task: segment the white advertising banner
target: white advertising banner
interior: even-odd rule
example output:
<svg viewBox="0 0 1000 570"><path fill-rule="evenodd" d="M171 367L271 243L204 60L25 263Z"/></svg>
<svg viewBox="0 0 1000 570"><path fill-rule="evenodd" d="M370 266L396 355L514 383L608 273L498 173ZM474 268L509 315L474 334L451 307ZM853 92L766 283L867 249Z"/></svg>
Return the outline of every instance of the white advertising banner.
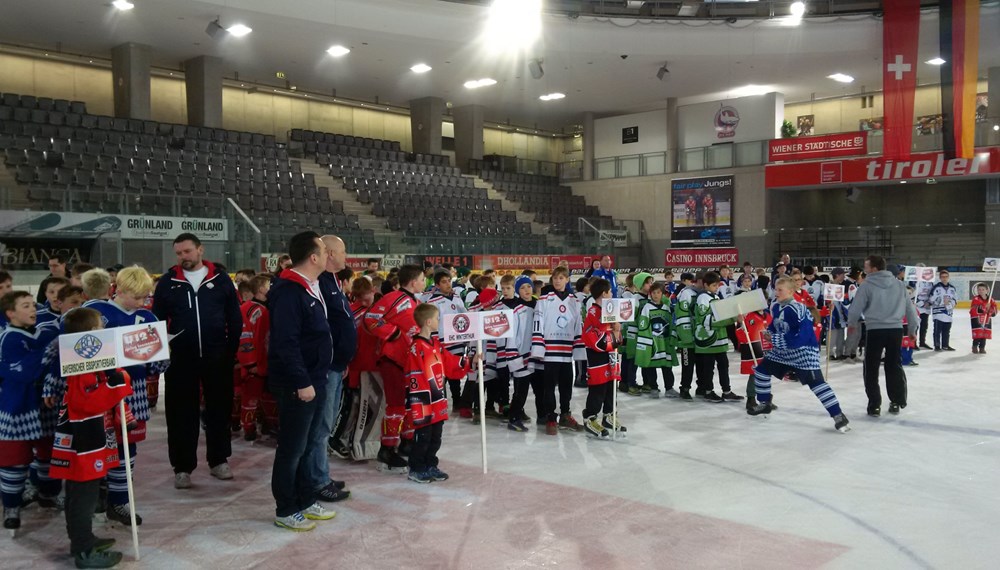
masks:
<svg viewBox="0 0 1000 570"><path fill-rule="evenodd" d="M224 241L228 239L228 228L226 219L122 215L113 214L23 211L5 211L0 211L0 233L16 234L25 236L54 237L76 235L97 235L109 233L119 233L122 239L136 240L171 239L184 232L194 233L203 241Z"/></svg>

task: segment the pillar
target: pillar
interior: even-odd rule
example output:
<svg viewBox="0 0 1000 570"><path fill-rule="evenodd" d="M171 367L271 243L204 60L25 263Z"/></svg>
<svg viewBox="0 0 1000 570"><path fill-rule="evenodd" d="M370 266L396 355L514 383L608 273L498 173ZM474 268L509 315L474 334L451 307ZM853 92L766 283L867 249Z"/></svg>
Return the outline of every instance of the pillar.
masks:
<svg viewBox="0 0 1000 570"><path fill-rule="evenodd" d="M445 103L443 99L436 97L425 97L410 101L411 135L413 146L413 152L423 154L433 154L440 155L442 151L442 119L445 108ZM457 124L456 126L456 138L457 136Z"/></svg>
<svg viewBox="0 0 1000 570"><path fill-rule="evenodd" d="M679 126L677 98L667 98L666 129L667 136L666 161L666 172L671 173L679 172Z"/></svg>
<svg viewBox="0 0 1000 570"><path fill-rule="evenodd" d="M112 48L112 67L114 106L114 117L146 120L150 119L150 46L132 43L125 43Z"/></svg>
<svg viewBox="0 0 1000 570"><path fill-rule="evenodd" d="M591 112L585 112L583 119L583 181L589 181L594 179L594 163L596 136L594 121L594 114Z"/></svg>
<svg viewBox="0 0 1000 570"><path fill-rule="evenodd" d="M992 67L988 69L988 84L987 84L989 99L991 101L1000 101L1000 67ZM1000 104L993 103L989 106L987 112L987 116L991 118L1000 120Z"/></svg>
<svg viewBox="0 0 1000 570"><path fill-rule="evenodd" d="M483 127L484 107L480 105L467 105L453 109L456 166L464 172L469 172L469 159L482 160L484 151L484 138Z"/></svg>
<svg viewBox="0 0 1000 570"><path fill-rule="evenodd" d="M200 56L184 62L187 106L188 124L192 126L222 128L222 89L223 63L220 58L208 56Z"/></svg>

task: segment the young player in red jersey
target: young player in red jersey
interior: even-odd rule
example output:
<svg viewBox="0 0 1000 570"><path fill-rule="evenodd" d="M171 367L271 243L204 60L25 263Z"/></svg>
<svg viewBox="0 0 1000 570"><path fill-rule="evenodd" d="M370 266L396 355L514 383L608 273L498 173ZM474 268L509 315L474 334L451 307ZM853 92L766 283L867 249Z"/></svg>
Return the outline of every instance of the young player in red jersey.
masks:
<svg viewBox="0 0 1000 570"><path fill-rule="evenodd" d="M978 282L975 288L976 294L972 301L970 312L973 342L972 353L985 354L986 339L992 339L992 318L997 315L997 304L991 297L988 284Z"/></svg>
<svg viewBox="0 0 1000 570"><path fill-rule="evenodd" d="M271 280L270 275L256 275L246 282L252 296L241 305L243 324L239 349L237 354L240 370L240 384L235 392L236 398L240 403L240 423L244 432L244 440L253 441L257 438L256 420L267 374L268 350L268 333L270 329L270 316L266 303ZM276 406L262 406L266 423L273 428L277 423Z"/></svg>
<svg viewBox="0 0 1000 570"><path fill-rule="evenodd" d="M747 402L746 407L749 411L755 405L756 397L754 382L754 367L763 360L764 356L771 348L771 343L769 338L762 334L771 322L771 316L769 312L762 310L743 316L743 326L738 326L736 331L741 357L741 374L748 375L747 388ZM772 400L772 409L777 409Z"/></svg>
<svg viewBox="0 0 1000 570"><path fill-rule="evenodd" d="M621 380L620 357L616 349L623 343L620 323L601 323L602 309L601 300L611 298L611 287L608 281L601 279L595 281L590 288L591 296L597 301L588 309L582 332L582 340L586 347L588 363L588 396L583 414L585 419L584 428L589 435L602 439L610 437L610 430L615 429L622 435L628 430L617 421L613 410L614 382ZM598 422L598 415L603 409L603 419Z"/></svg>

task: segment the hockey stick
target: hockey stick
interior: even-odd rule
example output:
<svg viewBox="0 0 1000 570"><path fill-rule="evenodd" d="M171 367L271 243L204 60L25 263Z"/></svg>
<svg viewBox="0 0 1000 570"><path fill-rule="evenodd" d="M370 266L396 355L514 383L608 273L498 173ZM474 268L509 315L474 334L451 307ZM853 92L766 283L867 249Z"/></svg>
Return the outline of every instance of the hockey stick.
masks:
<svg viewBox="0 0 1000 570"><path fill-rule="evenodd" d="M140 560L140 556L136 518L136 514L133 485L128 438L128 431L126 417L125 403L123 398L119 403L119 411L121 420L122 438L122 443L127 480L127 487L130 510L131 528L135 557L136 561Z"/></svg>
<svg viewBox="0 0 1000 570"><path fill-rule="evenodd" d="M477 340L477 355L479 356L478 367L478 393L480 405L480 417L481 435L482 455L483 473L487 474L488 470L487 461L486 434L486 425L485 406L486 402L484 390L484 365L482 357L483 344L481 338Z"/></svg>

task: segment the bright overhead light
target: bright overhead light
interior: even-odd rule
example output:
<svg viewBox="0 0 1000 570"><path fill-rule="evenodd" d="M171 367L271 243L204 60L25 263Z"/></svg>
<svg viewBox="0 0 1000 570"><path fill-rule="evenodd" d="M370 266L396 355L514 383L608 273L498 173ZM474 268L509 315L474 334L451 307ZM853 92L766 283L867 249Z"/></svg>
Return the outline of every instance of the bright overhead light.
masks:
<svg viewBox="0 0 1000 570"><path fill-rule="evenodd" d="M804 1L795 1L790 6L790 15L796 18L801 18L805 14L806 8Z"/></svg>
<svg viewBox="0 0 1000 570"><path fill-rule="evenodd" d="M993 126L993 130L996 131L1000 131L1000 124L996 124Z"/></svg>
<svg viewBox="0 0 1000 570"><path fill-rule="evenodd" d="M541 0L493 0L489 10L489 15L483 34L483 39L489 48L496 52L515 51L529 48L533 45L541 34L542 23L541 22L542 4Z"/></svg>
<svg viewBox="0 0 1000 570"><path fill-rule="evenodd" d="M854 77L852 76L841 73L835 73L826 77L842 83L850 83L854 81Z"/></svg>
<svg viewBox="0 0 1000 570"><path fill-rule="evenodd" d="M247 35L252 32L252 28L249 27L243 24L236 24L226 29L232 36L237 37L242 37Z"/></svg>
<svg viewBox="0 0 1000 570"><path fill-rule="evenodd" d="M943 59L939 57L935 57L935 58L929 60L925 62L925 63L938 66L942 65L947 62Z"/></svg>
<svg viewBox="0 0 1000 570"><path fill-rule="evenodd" d="M752 84L733 89L731 92L736 97L762 95L770 92L774 90L769 86L755 85Z"/></svg>
<svg viewBox="0 0 1000 570"><path fill-rule="evenodd" d="M126 11L130 10L134 8L134 4L128 0L115 0L112 2L112 6L121 11Z"/></svg>
<svg viewBox="0 0 1000 570"><path fill-rule="evenodd" d="M334 45L325 52L334 57L340 57L350 53L350 49L341 45Z"/></svg>
<svg viewBox="0 0 1000 570"><path fill-rule="evenodd" d="M475 89L481 87L496 85L497 81L490 78L482 78L484 79L472 80L468 81L464 83L464 87L471 89Z"/></svg>
<svg viewBox="0 0 1000 570"><path fill-rule="evenodd" d="M424 63L418 63L410 68L413 72L418 74L425 73L433 69L432 67Z"/></svg>
<svg viewBox="0 0 1000 570"><path fill-rule="evenodd" d="M565 98L565 94L557 92L539 96L539 100L546 101L557 100Z"/></svg>

